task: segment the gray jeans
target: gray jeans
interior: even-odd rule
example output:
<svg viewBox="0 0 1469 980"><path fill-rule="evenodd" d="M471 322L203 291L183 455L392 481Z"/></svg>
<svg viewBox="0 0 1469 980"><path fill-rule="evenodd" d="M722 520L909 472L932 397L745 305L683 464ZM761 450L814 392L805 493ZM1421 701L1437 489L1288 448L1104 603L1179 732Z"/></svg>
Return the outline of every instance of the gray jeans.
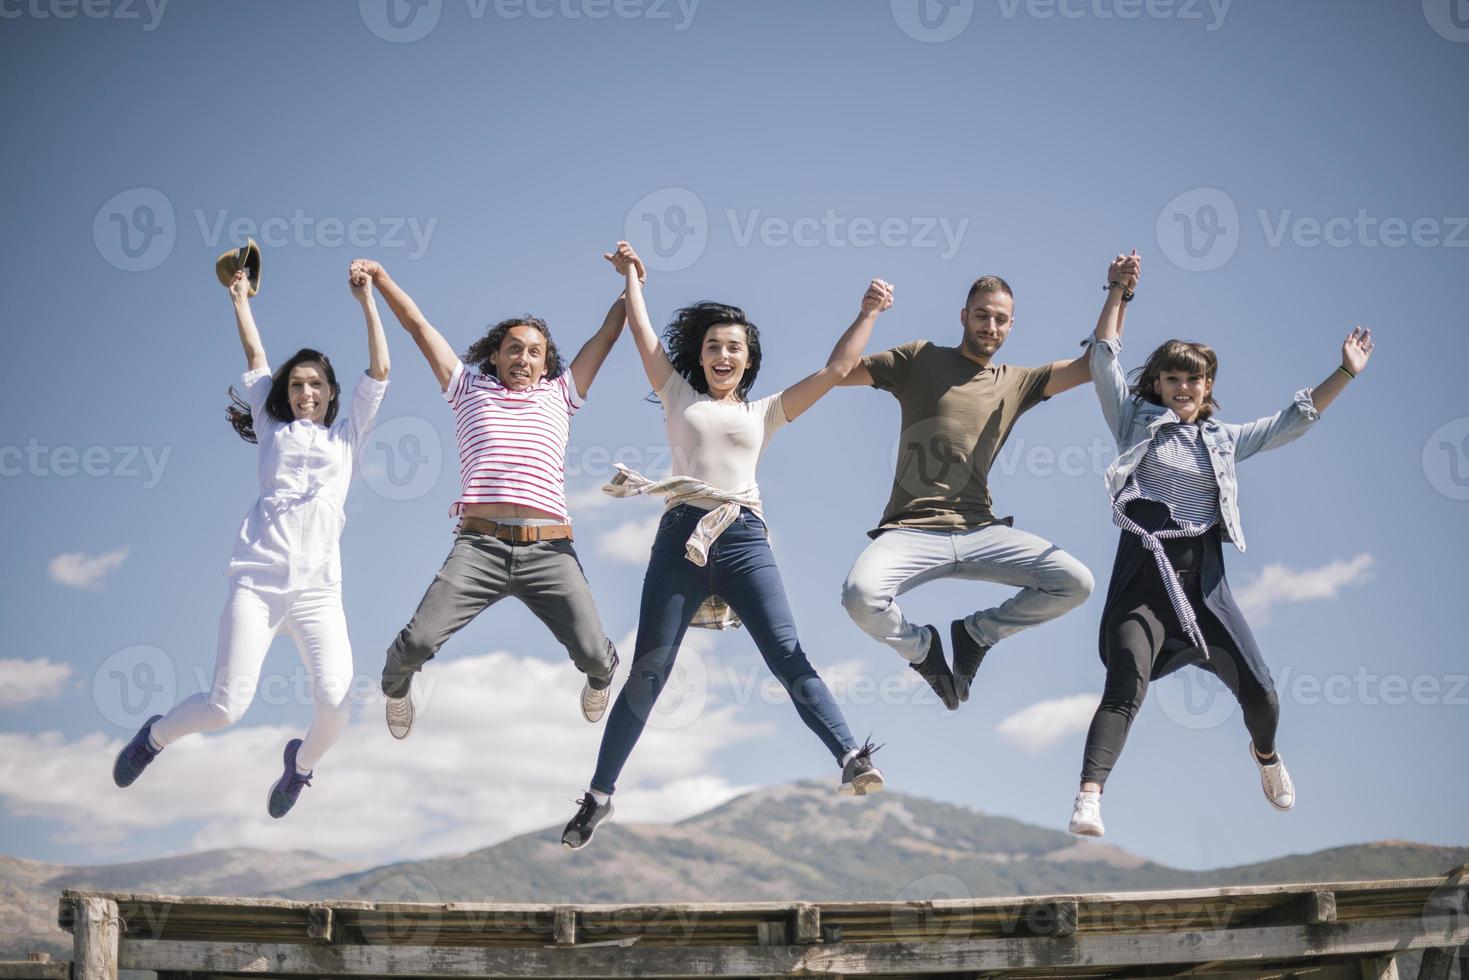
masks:
<svg viewBox="0 0 1469 980"><path fill-rule="evenodd" d="M519 598L553 633L579 670L600 682L610 679L615 651L605 632L574 548L568 539L515 545L489 534L460 530L447 559L428 588L412 618L389 648L382 678L382 691L389 697L407 696L413 676L459 630L486 608L506 597Z"/></svg>
<svg viewBox="0 0 1469 980"><path fill-rule="evenodd" d="M843 587L842 603L859 628L914 662L924 658L930 641L924 628L905 619L895 597L925 582L950 577L1020 586L1020 591L997 607L979 611L963 618L968 632L980 645L992 646L1013 633L1057 617L1085 601L1095 585L1087 566L1046 540L999 522L962 532L934 531L901 528L884 531L859 555Z"/></svg>

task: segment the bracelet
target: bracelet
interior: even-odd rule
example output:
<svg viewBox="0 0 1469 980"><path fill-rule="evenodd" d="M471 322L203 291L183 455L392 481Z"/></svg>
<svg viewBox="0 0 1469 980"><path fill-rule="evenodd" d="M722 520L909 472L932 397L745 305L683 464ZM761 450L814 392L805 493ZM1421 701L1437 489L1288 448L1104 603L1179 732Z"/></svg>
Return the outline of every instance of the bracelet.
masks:
<svg viewBox="0 0 1469 980"><path fill-rule="evenodd" d="M1355 379L1356 375L1344 366L1338 365L1337 369L1348 376L1349 379Z"/></svg>
<svg viewBox="0 0 1469 980"><path fill-rule="evenodd" d="M1121 299L1124 303L1131 302L1135 295L1135 290L1129 290L1121 281L1111 280L1104 287L1104 291L1110 291L1114 286L1123 290Z"/></svg>

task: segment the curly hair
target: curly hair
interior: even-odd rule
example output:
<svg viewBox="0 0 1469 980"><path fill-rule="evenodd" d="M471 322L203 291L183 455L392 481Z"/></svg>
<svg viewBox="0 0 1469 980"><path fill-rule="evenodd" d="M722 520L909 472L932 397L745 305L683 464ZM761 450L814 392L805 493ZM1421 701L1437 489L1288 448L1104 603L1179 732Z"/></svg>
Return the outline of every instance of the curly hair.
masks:
<svg viewBox="0 0 1469 980"><path fill-rule="evenodd" d="M746 369L736 388L736 395L743 401L755 383L761 363L761 348L758 328L746 316L742 309L726 304L704 301L679 309L664 332L663 343L673 367L694 390L702 394L708 394L708 384L701 362L701 352L706 334L711 328L721 325L735 325L743 328L746 335L748 354Z"/></svg>
<svg viewBox="0 0 1469 980"><path fill-rule="evenodd" d="M323 422L329 428L335 420L339 410L340 390L331 362L325 354L311 348L302 348L273 373L270 391L265 402L266 413L278 422L287 423L295 420L289 397L289 378L293 369L301 363L316 363L322 368L330 391L330 398ZM254 428L250 404L230 386L229 392L231 403L226 409L227 420L241 438L252 444L259 442Z"/></svg>
<svg viewBox="0 0 1469 980"><path fill-rule="evenodd" d="M1182 373L1203 375L1210 383L1210 390L1199 411L1198 420L1203 422L1221 408L1213 396L1213 384L1216 379L1218 362L1215 352L1204 344L1173 339L1165 342L1152 352L1143 366L1132 371L1130 378L1130 393L1157 406L1163 404L1157 385L1161 374L1169 371Z"/></svg>
<svg viewBox="0 0 1469 980"><path fill-rule="evenodd" d="M462 355L463 362L475 366L481 373L499 376L490 357L498 353L511 329L517 326L528 326L540 331L546 340L545 379L554 379L560 376L563 370L559 351L544 320L528 314L501 321L490 328L486 335L472 344Z"/></svg>

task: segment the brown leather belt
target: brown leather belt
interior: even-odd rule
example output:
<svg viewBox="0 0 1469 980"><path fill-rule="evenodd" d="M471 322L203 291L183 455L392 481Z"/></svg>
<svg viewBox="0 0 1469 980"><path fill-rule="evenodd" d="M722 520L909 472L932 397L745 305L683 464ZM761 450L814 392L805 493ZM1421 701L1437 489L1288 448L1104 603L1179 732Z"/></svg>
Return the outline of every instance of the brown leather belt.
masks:
<svg viewBox="0 0 1469 980"><path fill-rule="evenodd" d="M558 540L573 540L573 531L571 526L566 524L544 525L526 525L504 524L480 518L466 516L461 518L459 528L466 531L487 534L512 543L519 544Z"/></svg>

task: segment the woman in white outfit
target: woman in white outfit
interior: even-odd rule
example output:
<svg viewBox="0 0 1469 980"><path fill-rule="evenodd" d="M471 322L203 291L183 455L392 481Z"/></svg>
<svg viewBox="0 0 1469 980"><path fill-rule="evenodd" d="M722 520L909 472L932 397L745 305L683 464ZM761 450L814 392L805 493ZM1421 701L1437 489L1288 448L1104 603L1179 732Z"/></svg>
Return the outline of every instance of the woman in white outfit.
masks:
<svg viewBox="0 0 1469 980"><path fill-rule="evenodd" d="M272 818L285 816L310 780L313 767L344 730L351 709L347 698L354 668L342 604L339 541L345 519L343 508L353 473L355 454L369 431L387 387L390 359L369 281L359 273L351 277L351 291L361 304L367 324L370 368L358 381L343 415L338 418L340 391L329 359L318 351L303 348L272 374L249 306L250 280L242 269L228 286L247 363L243 400L231 390L230 422L243 439L259 445L259 498L244 518L228 568L229 594L220 622L212 690L191 695L163 716L152 716L116 758L113 777L118 786L129 786L165 747L185 734L221 729L239 720L253 699L262 665L273 638L283 628L292 635L312 681L315 716L304 738L291 739L285 746L283 775L271 786L267 808Z"/></svg>

